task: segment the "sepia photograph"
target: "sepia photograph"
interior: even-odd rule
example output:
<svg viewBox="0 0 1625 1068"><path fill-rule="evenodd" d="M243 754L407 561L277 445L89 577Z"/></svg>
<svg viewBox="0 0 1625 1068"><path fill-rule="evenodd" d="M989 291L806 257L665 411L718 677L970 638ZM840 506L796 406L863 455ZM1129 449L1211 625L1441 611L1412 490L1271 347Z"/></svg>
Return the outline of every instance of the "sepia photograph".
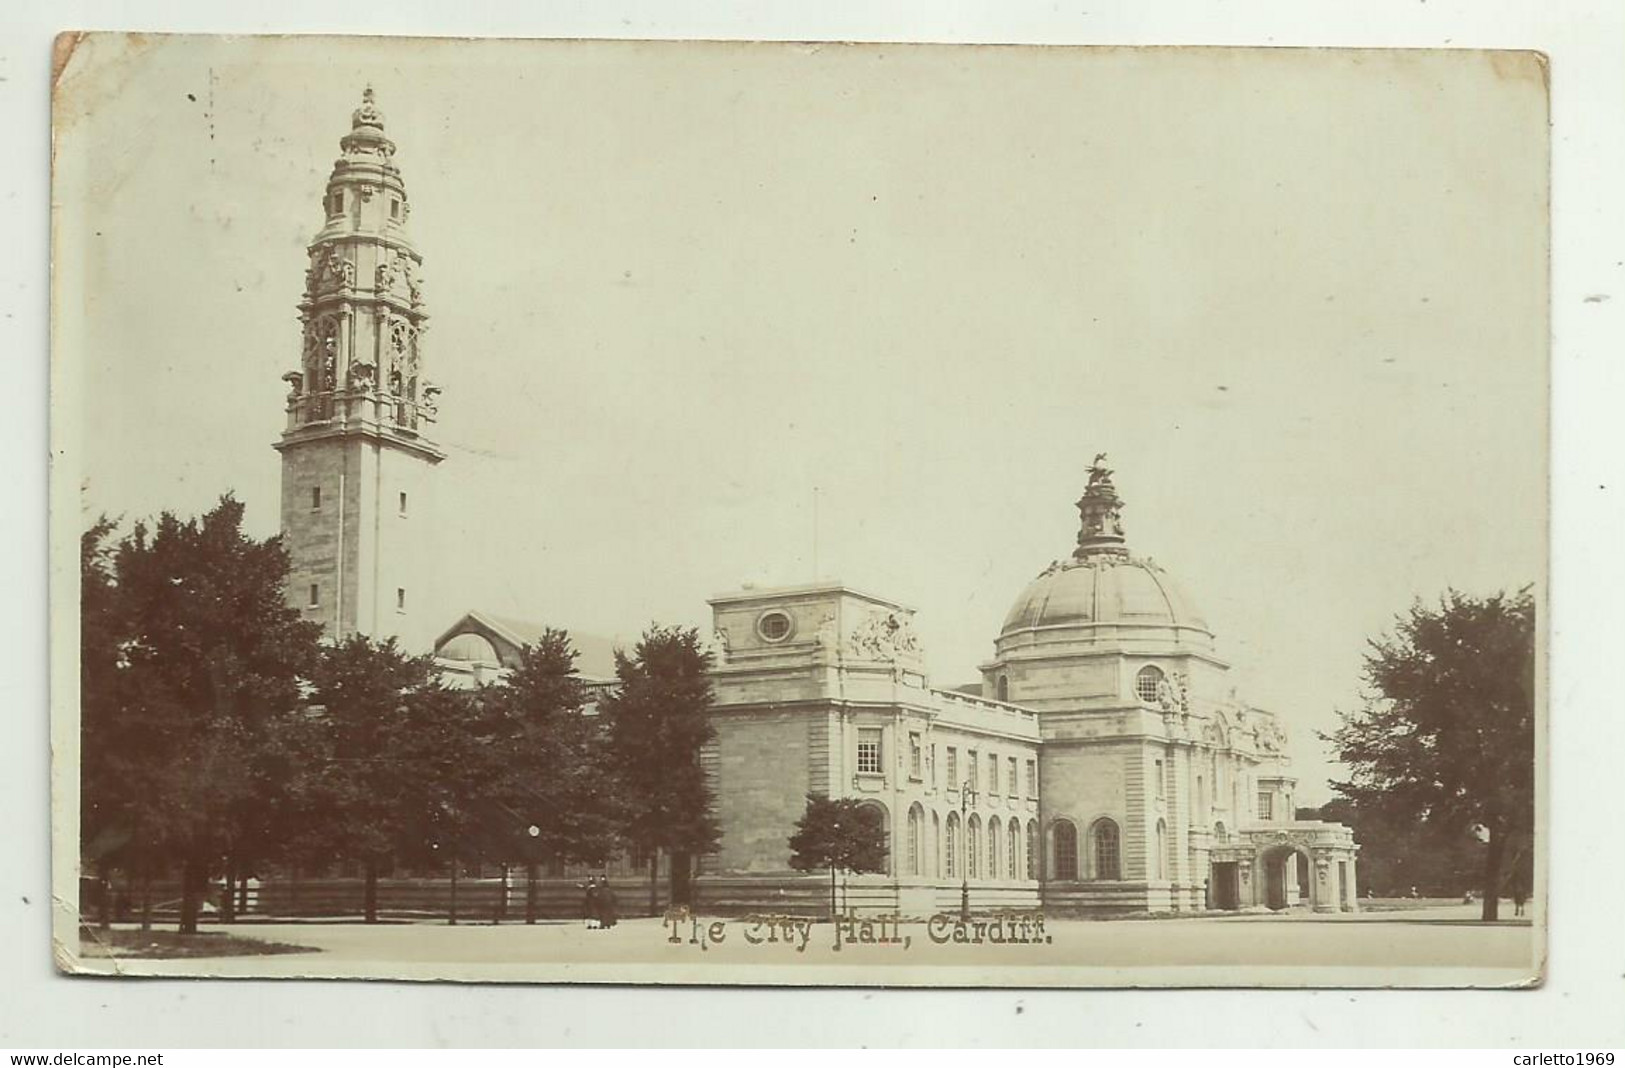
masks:
<svg viewBox="0 0 1625 1068"><path fill-rule="evenodd" d="M1531 987L1546 976L1549 380L1549 65L1540 53L1508 50L1120 47L96 34L58 37L52 98L51 598L54 963L71 975L882 987Z"/></svg>

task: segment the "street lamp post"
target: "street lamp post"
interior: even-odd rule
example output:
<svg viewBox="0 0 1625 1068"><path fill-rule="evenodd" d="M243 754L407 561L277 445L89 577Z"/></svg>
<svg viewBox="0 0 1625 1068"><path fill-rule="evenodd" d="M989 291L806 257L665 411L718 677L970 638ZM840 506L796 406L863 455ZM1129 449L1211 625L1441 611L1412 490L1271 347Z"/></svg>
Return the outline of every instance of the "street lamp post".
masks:
<svg viewBox="0 0 1625 1068"><path fill-rule="evenodd" d="M540 834L540 828L532 823L527 829L526 854L527 866L526 907L526 923L532 925L536 922L537 904L537 887L538 865L536 840Z"/></svg>
<svg viewBox="0 0 1625 1068"><path fill-rule="evenodd" d="M965 842L964 854L961 858L962 886L960 918L962 923L969 923L970 916L969 903L969 868L968 859L974 847L970 840L966 811L976 803L976 794L971 780L967 779L960 788L961 832Z"/></svg>

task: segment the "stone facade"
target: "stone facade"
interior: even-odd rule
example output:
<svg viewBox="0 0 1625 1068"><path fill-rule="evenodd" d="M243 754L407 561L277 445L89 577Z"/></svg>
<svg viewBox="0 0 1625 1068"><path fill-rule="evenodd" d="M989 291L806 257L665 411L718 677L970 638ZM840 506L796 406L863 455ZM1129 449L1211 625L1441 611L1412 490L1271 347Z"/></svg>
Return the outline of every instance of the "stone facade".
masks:
<svg viewBox="0 0 1625 1068"><path fill-rule="evenodd" d="M1037 906L1063 913L1310 907L1323 911L1356 908L1355 843L1341 825L1297 821L1284 732L1273 715L1239 700L1203 616L1163 569L1127 550L1120 515L1123 504L1100 458L1079 507L1083 525L1072 557L1049 565L1017 599L982 671L981 696L931 687L907 607L836 584L740 593L714 599L717 739L707 756L724 840L697 880L702 901L740 909L807 897L806 880L789 869L788 838L809 794L862 799L884 812L891 850L891 871L848 879L851 907L922 913L955 908L964 894L975 908Z"/></svg>
<svg viewBox="0 0 1625 1068"><path fill-rule="evenodd" d="M325 223L309 246L304 296L298 305L304 338L299 369L287 373L286 429L276 447L282 453L282 528L290 557L289 600L333 638L356 633L399 638L408 651L427 651L433 638L423 607L433 603L433 471L444 455L431 440L439 390L427 378L422 346L428 318L423 301L421 258L406 233L410 207L391 143L369 89L344 139L323 199Z"/></svg>
<svg viewBox="0 0 1625 1068"><path fill-rule="evenodd" d="M702 903L763 908L779 898L822 892L823 876L799 874L790 869L788 839L811 794L858 799L879 809L888 828L890 871L848 878L846 892L853 907L924 912L957 907L967 877L984 905L1037 907L1039 900L1037 845L1039 730L1032 711L929 686L910 608L836 584L726 595L712 600L715 625L715 740L706 756L723 834L720 849L702 863L698 885ZM725 902L714 891L726 887Z"/></svg>

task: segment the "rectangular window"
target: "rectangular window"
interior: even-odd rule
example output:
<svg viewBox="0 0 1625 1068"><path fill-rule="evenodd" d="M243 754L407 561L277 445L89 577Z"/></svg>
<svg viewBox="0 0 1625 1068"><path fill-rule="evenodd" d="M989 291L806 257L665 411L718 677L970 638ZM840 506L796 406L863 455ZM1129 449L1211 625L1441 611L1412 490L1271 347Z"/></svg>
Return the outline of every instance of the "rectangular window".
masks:
<svg viewBox="0 0 1625 1068"><path fill-rule="evenodd" d="M1165 788L1165 781L1164 762L1160 760L1155 762L1155 781L1156 799L1162 800L1166 797Z"/></svg>
<svg viewBox="0 0 1625 1068"><path fill-rule="evenodd" d="M978 753L974 750L967 750L967 771L970 789L979 791L979 776Z"/></svg>
<svg viewBox="0 0 1625 1068"><path fill-rule="evenodd" d="M340 214L344 209L344 195L341 190L332 194L329 200L329 214Z"/></svg>
<svg viewBox="0 0 1625 1068"><path fill-rule="evenodd" d="M878 728L860 728L858 735L858 760L857 769L860 774L881 774L883 765L881 752L882 730Z"/></svg>
<svg viewBox="0 0 1625 1068"><path fill-rule="evenodd" d="M960 786L958 775L958 753L956 747L947 747L946 751L947 759L946 771L947 779L947 788L951 790L958 790Z"/></svg>
<svg viewBox="0 0 1625 1068"><path fill-rule="evenodd" d="M319 585L313 582L309 587L309 592L308 607L316 607L320 605L319 596Z"/></svg>
<svg viewBox="0 0 1625 1068"><path fill-rule="evenodd" d="M1012 756L1007 759L1007 790L1008 796L1013 798L1018 796L1018 765L1017 758Z"/></svg>
<svg viewBox="0 0 1625 1068"><path fill-rule="evenodd" d="M397 611L404 611L406 607L406 592L404 588L397 588Z"/></svg>
<svg viewBox="0 0 1625 1068"><path fill-rule="evenodd" d="M989 795L997 795L999 791L999 774L1000 762L996 754L988 754L989 784Z"/></svg>
<svg viewBox="0 0 1625 1068"><path fill-rule="evenodd" d="M400 216L400 201L395 198L390 198L390 215L392 219L398 219Z"/></svg>
<svg viewBox="0 0 1625 1068"><path fill-rule="evenodd" d="M1027 797L1036 799L1038 795L1038 773L1037 762L1034 758L1026 761L1027 771Z"/></svg>
<svg viewBox="0 0 1625 1068"><path fill-rule="evenodd" d="M921 780L923 776L923 749L919 733L910 733L909 744L910 775L913 780Z"/></svg>
<svg viewBox="0 0 1625 1068"><path fill-rule="evenodd" d="M934 742L930 747L928 755L928 776L933 790L937 785L937 746Z"/></svg>
<svg viewBox="0 0 1625 1068"><path fill-rule="evenodd" d="M312 486L310 495L312 511L320 510L321 506L321 488Z"/></svg>
<svg viewBox="0 0 1625 1068"><path fill-rule="evenodd" d="M1273 796L1267 792L1259 792L1257 796L1258 818L1262 821L1269 821L1273 819Z"/></svg>
<svg viewBox="0 0 1625 1068"><path fill-rule="evenodd" d="M408 500L406 491L399 492L398 508L399 514L403 516L407 514L408 510L407 500Z"/></svg>

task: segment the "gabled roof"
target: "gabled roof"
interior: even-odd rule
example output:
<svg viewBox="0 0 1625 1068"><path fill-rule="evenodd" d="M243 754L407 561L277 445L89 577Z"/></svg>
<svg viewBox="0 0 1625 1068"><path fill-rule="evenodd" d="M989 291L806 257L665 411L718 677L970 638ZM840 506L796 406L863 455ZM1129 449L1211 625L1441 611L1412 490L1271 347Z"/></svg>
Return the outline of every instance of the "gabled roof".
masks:
<svg viewBox="0 0 1625 1068"><path fill-rule="evenodd" d="M469 611L435 640L436 654L456 636L467 633L479 634L492 643L503 667L515 667L522 646L536 644L549 629L548 625L515 619L477 611ZM615 652L617 648L627 648L632 643L568 629L570 644L578 654L575 664L578 672L585 679L613 679L615 675Z"/></svg>

